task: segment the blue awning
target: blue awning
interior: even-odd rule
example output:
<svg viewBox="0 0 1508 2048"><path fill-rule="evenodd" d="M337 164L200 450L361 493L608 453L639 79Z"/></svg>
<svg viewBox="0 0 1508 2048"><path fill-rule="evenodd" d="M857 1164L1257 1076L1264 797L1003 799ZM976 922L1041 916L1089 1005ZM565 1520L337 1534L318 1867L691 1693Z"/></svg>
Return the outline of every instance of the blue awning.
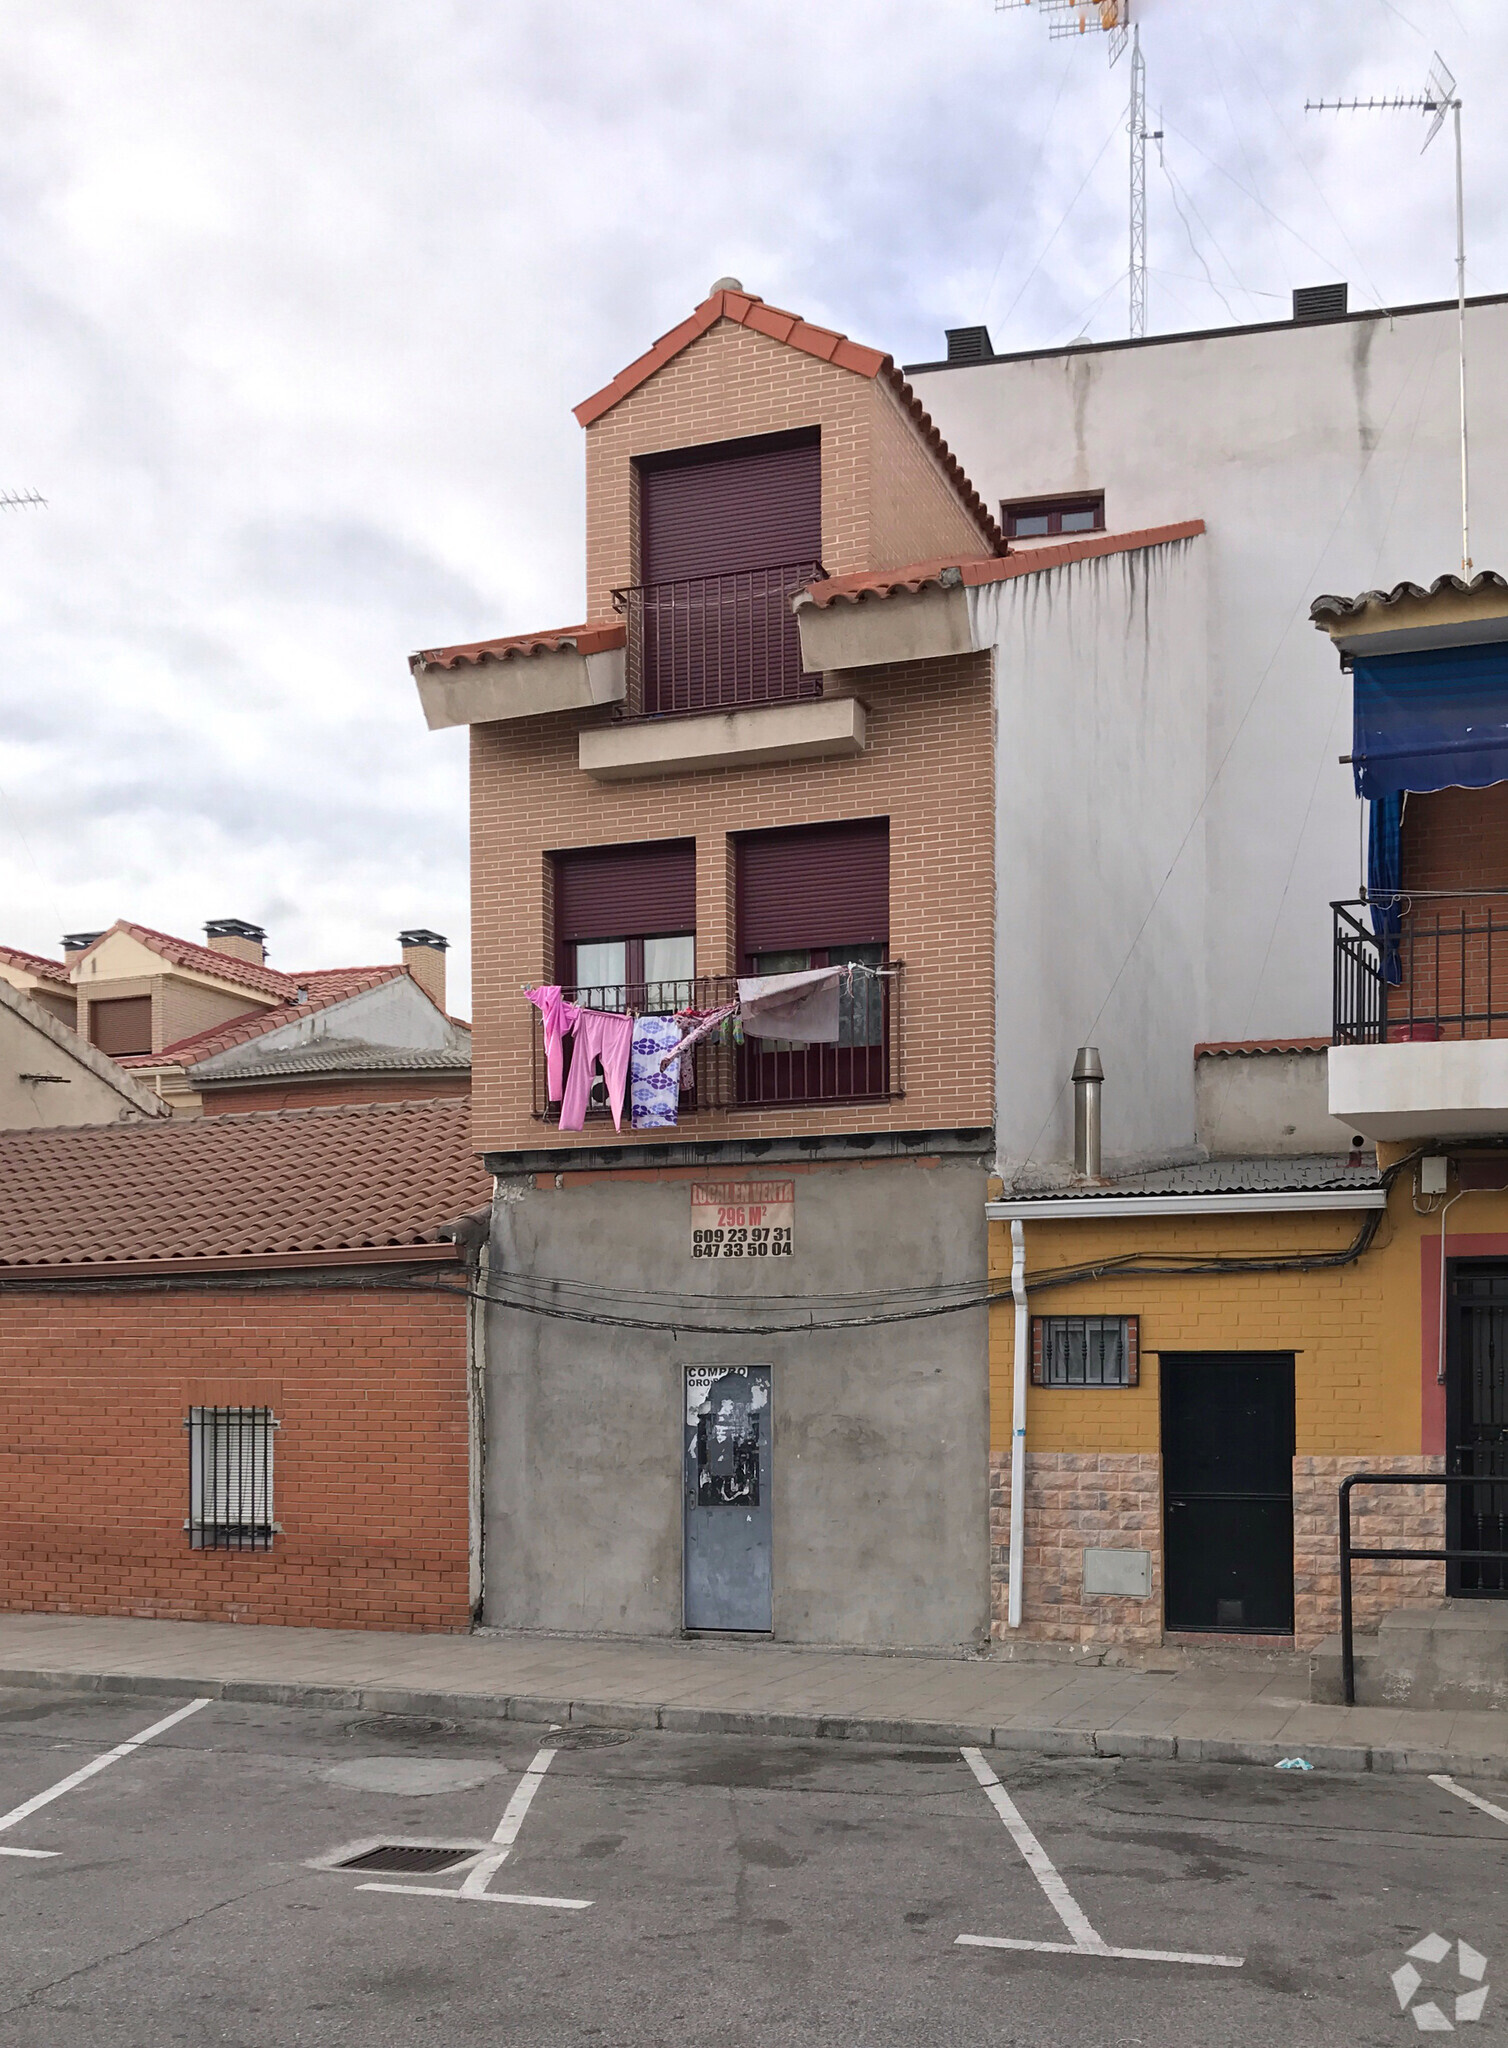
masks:
<svg viewBox="0 0 1508 2048"><path fill-rule="evenodd" d="M1404 792L1427 792L1449 787L1481 787L1508 780L1508 641L1353 659L1354 710L1353 765L1358 796L1374 800Z"/></svg>

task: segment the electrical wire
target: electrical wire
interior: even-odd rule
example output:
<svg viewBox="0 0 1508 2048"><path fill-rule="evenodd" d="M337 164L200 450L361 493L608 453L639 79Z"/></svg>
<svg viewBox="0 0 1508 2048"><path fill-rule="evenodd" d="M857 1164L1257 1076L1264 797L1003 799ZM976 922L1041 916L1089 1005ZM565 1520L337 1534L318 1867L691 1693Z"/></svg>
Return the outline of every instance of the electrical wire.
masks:
<svg viewBox="0 0 1508 2048"><path fill-rule="evenodd" d="M1221 302L1233 324L1239 324L1234 310L1225 295L1216 284L1208 265L1194 239L1192 228L1180 201L1178 182L1164 160L1160 160L1160 168L1168 184L1174 207L1183 226L1190 250L1203 271L1207 286Z"/></svg>
<svg viewBox="0 0 1508 2048"><path fill-rule="evenodd" d="M1006 313L1004 325L1008 325L1023 296L1040 269L1060 233L1067 222L1105 153L1122 125L1118 115L1116 120L1035 262L1020 286Z"/></svg>

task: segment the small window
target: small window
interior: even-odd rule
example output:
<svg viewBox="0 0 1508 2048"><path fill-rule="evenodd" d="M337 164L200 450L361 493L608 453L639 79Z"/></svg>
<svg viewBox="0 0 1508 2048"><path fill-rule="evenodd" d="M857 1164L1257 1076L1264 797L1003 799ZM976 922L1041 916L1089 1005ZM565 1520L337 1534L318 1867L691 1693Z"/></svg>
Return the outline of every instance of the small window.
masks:
<svg viewBox="0 0 1508 2048"><path fill-rule="evenodd" d="M109 999L90 1002L88 1011L91 1042L100 1050L113 1058L152 1052L152 998L147 996Z"/></svg>
<svg viewBox="0 0 1508 2048"><path fill-rule="evenodd" d="M1057 1316L1033 1318L1032 1384L1050 1387L1130 1387L1139 1384L1138 1317Z"/></svg>
<svg viewBox="0 0 1508 2048"><path fill-rule="evenodd" d="M1100 531L1105 529L1105 501L1103 492L1078 496L1002 502L1002 526L1009 539L1033 539Z"/></svg>
<svg viewBox="0 0 1508 2048"><path fill-rule="evenodd" d="M276 1526L273 1519L273 1442L277 1423L269 1407L232 1406L192 1408L187 1423L190 1448L190 1516L187 1525L193 1548L269 1549Z"/></svg>

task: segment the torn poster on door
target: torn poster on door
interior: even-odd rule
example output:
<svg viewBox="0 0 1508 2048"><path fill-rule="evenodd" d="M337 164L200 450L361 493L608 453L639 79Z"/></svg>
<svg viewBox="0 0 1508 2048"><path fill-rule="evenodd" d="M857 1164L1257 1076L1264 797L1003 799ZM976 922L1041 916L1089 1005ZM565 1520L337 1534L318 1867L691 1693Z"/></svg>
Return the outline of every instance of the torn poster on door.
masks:
<svg viewBox="0 0 1508 2048"><path fill-rule="evenodd" d="M691 1229L693 1258L757 1259L793 1256L794 1179L703 1182L691 1184Z"/></svg>

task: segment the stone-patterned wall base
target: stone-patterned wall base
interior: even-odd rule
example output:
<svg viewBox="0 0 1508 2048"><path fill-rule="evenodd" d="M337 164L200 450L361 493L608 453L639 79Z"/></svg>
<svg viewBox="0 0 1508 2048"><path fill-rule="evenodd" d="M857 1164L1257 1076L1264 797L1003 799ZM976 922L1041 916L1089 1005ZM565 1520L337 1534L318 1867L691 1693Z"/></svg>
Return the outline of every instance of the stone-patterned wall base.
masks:
<svg viewBox="0 0 1508 2048"><path fill-rule="evenodd" d="M1444 1457L1415 1454L1403 1456L1301 1456L1294 1459L1295 1646L1312 1649L1340 1627L1338 1490L1342 1478L1359 1469L1379 1471L1444 1471ZM1421 1546L1442 1547L1445 1540L1445 1488L1391 1487L1352 1490L1352 1545L1359 1547ZM1440 1605L1445 1596L1445 1567L1441 1564L1379 1561L1353 1564L1354 1621L1358 1631L1372 1632L1384 1614L1400 1607Z"/></svg>
<svg viewBox="0 0 1508 2048"><path fill-rule="evenodd" d="M999 1641L1016 1632L1034 1639L1074 1643L1156 1644L1162 1637L1162 1558L1160 1460L1156 1455L1096 1453L1027 1453L1026 1466L1025 1544L1022 1629L1012 1633L1007 1626L1010 1499L1010 1452L992 1452L990 1478L992 1637ZM1088 1548L1148 1549L1152 1558L1152 1593L1147 1599L1083 1595L1083 1552Z"/></svg>

